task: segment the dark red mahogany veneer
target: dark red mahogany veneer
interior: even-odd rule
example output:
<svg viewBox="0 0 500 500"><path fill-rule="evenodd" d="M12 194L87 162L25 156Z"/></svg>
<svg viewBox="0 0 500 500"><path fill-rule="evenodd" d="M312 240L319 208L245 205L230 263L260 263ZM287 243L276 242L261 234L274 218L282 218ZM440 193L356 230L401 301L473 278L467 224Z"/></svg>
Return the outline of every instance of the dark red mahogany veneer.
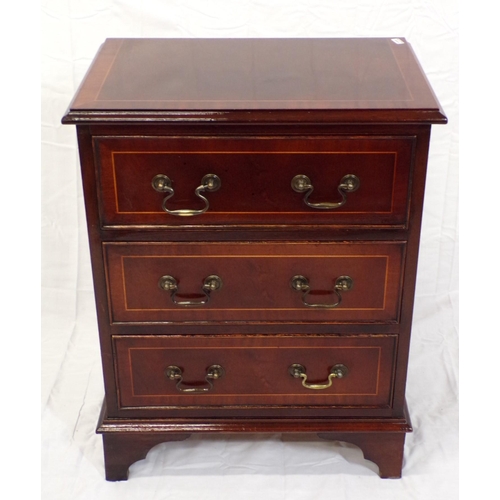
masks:
<svg viewBox="0 0 500 500"><path fill-rule="evenodd" d="M379 467L381 478L401 477L405 434L412 430L404 399L425 180L431 125L447 121L408 43L403 39L107 39L100 49L62 122L77 126L106 395L97 431L103 436L107 480L127 480L129 467L158 443L186 439L193 433L314 433L325 439L353 442Z"/></svg>

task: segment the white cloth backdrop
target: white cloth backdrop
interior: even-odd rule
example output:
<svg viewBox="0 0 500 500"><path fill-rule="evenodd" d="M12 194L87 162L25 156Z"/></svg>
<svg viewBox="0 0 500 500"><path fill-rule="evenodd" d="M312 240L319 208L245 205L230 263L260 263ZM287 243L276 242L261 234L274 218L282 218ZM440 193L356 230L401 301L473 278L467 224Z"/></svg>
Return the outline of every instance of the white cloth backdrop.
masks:
<svg viewBox="0 0 500 500"><path fill-rule="evenodd" d="M42 0L42 8L42 486L43 500L216 499L357 500L455 499L458 495L458 393L457 386L458 346L458 208L458 6L454 0L268 0L214 1L194 0ZM102 41L111 37L405 37L412 45L448 117L449 125L433 127L422 233L407 398L415 431L407 436L404 474L402 480L379 480L374 464L363 459L360 450L353 446L277 435L234 437L194 437L184 442L158 445L141 461L131 467L129 482L113 483L105 482L101 438L94 433L103 395L103 390L87 238L74 127L60 125L60 119Z"/></svg>

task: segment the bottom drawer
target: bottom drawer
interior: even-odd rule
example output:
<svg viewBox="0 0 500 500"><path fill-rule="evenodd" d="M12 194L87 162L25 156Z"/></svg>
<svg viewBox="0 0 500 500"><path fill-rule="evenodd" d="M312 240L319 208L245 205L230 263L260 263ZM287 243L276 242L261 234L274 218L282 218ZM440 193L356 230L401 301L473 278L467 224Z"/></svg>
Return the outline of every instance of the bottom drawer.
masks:
<svg viewBox="0 0 500 500"><path fill-rule="evenodd" d="M290 406L295 407L312 406L389 408L391 404L397 335L317 336L299 337L287 336L113 336L120 408L146 408L151 409L180 407L201 408L214 407L221 408Z"/></svg>

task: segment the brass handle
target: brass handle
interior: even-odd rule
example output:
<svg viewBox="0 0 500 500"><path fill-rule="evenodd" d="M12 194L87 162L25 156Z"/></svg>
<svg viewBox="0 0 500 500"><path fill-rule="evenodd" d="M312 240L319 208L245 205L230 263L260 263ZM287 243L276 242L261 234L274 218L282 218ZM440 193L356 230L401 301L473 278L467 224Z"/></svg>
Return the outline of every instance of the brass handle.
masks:
<svg viewBox="0 0 500 500"><path fill-rule="evenodd" d="M195 189L195 195L199 198L204 201L205 205L204 209L193 210L195 209L183 209L171 210L167 208L166 203L174 194L174 190L172 186L172 182L169 177L163 174L157 174L152 180L152 186L155 191L169 194L163 199L162 208L168 214L176 216L192 216L199 215L207 211L209 207L209 202L207 198L200 193L206 192L212 192L217 191L221 186L221 180L216 174L208 174L203 177L201 181L201 185Z"/></svg>
<svg viewBox="0 0 500 500"><path fill-rule="evenodd" d="M316 384L308 383L307 380L306 369L303 365L299 364L292 364L289 368L289 374L294 378L302 378L302 385L308 389L317 390L321 390L329 388L332 384L334 378L343 378L347 375L348 371L347 367L342 364L337 364L331 367L329 375L327 381L324 383Z"/></svg>
<svg viewBox="0 0 500 500"><path fill-rule="evenodd" d="M189 307L203 306L209 302L211 292L219 290L222 286L222 281L220 277L216 275L211 275L206 278L203 283L202 288L203 295L191 296L194 300L188 299L186 298L183 300L181 295L177 295L178 287L177 279L169 275L163 275L158 282L158 286L163 290L171 292L171 299L173 303L180 306Z"/></svg>
<svg viewBox="0 0 500 500"><path fill-rule="evenodd" d="M352 289L353 281L349 276L340 276L335 281L333 292L337 297L337 302L332 304L314 303L307 302L307 298L310 294L312 295L320 293L324 295L324 291L312 291L310 287L308 278L301 275L296 275L291 280L291 286L295 291L302 292L302 301L307 307L320 308L335 308L341 303L342 299L341 292L346 292Z"/></svg>
<svg viewBox="0 0 500 500"><path fill-rule="evenodd" d="M166 378L173 381L177 380L176 389L181 392L196 393L202 393L207 392L213 389L213 384L210 380L216 380L223 377L225 373L224 368L219 365L212 365L206 369L205 385L200 385L200 383L193 383L190 385L183 383L183 369L172 364L165 369L165 374Z"/></svg>
<svg viewBox="0 0 500 500"><path fill-rule="evenodd" d="M337 188L338 191L342 198L340 202L328 202L310 203L309 198L314 188L309 178L305 175L296 175L292 180L291 186L294 191L301 193L305 193L303 200L306 205L312 208L317 209L329 210L338 208L344 205L347 200L346 194L356 191L360 185L360 180L356 175L348 174L342 178L340 183Z"/></svg>

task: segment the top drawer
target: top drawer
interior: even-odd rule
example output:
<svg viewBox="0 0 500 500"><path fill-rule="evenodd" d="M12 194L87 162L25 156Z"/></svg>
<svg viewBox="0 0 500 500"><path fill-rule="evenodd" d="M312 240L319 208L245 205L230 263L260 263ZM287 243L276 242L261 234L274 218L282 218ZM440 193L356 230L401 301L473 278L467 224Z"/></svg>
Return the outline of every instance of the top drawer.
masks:
<svg viewBox="0 0 500 500"><path fill-rule="evenodd" d="M360 137L253 137L249 138L185 137L94 137L94 149L99 173L100 209L102 225L115 227L131 225L175 226L304 225L361 226L405 226L408 214L409 189L414 137Z"/></svg>

